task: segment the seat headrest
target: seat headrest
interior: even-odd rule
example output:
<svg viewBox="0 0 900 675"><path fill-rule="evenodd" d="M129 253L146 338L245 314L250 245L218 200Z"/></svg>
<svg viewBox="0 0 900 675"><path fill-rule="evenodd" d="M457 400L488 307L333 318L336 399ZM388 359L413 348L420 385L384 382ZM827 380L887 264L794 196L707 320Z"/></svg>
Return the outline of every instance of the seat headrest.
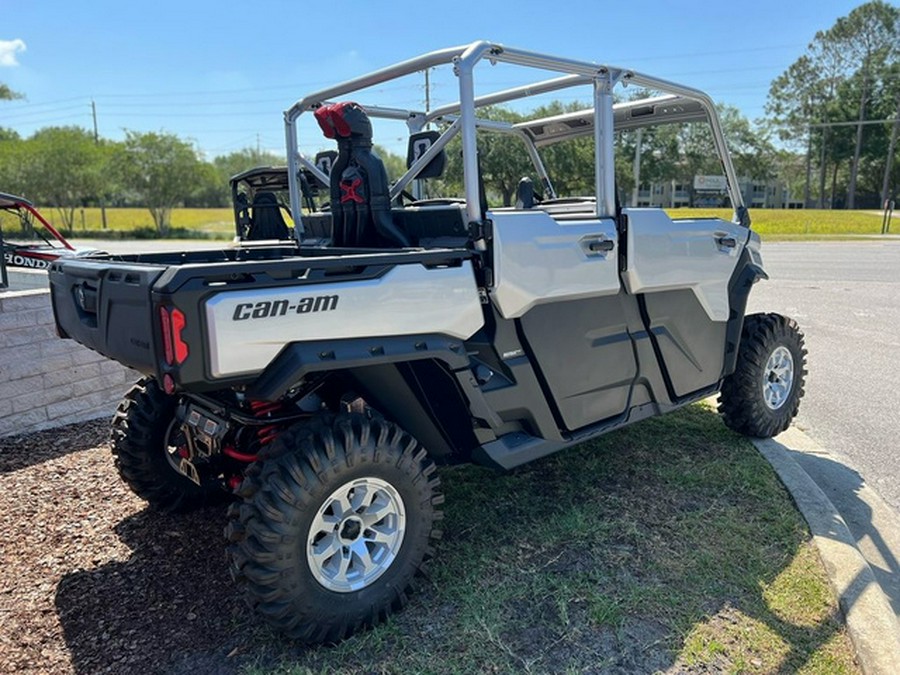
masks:
<svg viewBox="0 0 900 675"><path fill-rule="evenodd" d="M253 206L277 206L278 202L276 196L271 192L265 191L267 192L260 192L255 195L253 201Z"/></svg>
<svg viewBox="0 0 900 675"><path fill-rule="evenodd" d="M354 137L370 141L372 137L372 127L368 116L360 105L354 102L341 102L322 106L317 109L314 114L317 121L324 134L328 138L350 138Z"/></svg>

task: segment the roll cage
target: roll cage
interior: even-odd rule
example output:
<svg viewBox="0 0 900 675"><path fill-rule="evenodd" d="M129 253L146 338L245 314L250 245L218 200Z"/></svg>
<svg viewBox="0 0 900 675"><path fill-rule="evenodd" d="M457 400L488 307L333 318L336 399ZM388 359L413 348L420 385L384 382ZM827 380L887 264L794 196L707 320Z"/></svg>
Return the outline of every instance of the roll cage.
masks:
<svg viewBox="0 0 900 675"><path fill-rule="evenodd" d="M736 222L749 226L749 220L713 100L705 92L620 67L541 54L480 40L466 45L435 51L313 93L301 99L284 112L291 213L300 237L303 231L303 195L298 177L302 169L328 185L328 176L299 152L298 123L300 116L358 91L434 67L450 66L458 80L459 100L428 111L373 106L360 102L371 117L404 121L412 135L433 122L443 128L440 136L391 187L390 196L395 200L455 136L461 136L464 194L468 221L479 224L483 217L480 205L476 134L478 128L515 135L522 139L549 198L557 196L539 154L540 147L572 138L594 136L596 215L603 218L616 215L613 132L671 123L708 121L727 183ZM593 107L584 110L515 124L477 118L477 109L556 91L580 85L592 85ZM476 67L486 61L491 64L505 63L538 70L564 73L557 77L477 96L474 87ZM617 84L642 86L664 95L614 104L612 91Z"/></svg>

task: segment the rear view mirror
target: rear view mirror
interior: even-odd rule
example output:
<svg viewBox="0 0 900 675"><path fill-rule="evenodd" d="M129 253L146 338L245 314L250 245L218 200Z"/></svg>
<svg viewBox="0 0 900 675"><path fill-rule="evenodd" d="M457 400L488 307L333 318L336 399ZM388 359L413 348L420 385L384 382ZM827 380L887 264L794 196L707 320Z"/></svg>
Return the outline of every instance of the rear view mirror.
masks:
<svg viewBox="0 0 900 675"><path fill-rule="evenodd" d="M440 136L439 131L425 131L416 133L410 135L408 146L407 163L407 169L424 154L428 151ZM444 170L446 159L445 151L442 149L416 177L420 179L440 177Z"/></svg>

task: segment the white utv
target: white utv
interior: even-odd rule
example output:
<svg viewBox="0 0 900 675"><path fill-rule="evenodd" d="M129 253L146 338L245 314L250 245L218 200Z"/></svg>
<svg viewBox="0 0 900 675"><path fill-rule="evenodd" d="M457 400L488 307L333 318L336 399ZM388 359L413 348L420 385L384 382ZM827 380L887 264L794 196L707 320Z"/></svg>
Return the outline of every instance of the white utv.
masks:
<svg viewBox="0 0 900 675"><path fill-rule="evenodd" d="M122 478L156 509L182 510L231 496L226 532L231 571L252 606L274 627L304 642L336 641L402 607L413 579L435 552L443 501L435 464L474 462L507 469L717 393L725 424L743 434L769 437L785 429L797 412L806 374L803 338L793 320L774 314L744 316L748 293L765 271L712 100L700 91L624 69L479 42L424 55L306 96L285 112L288 168L246 172L235 179L235 210L243 245L226 249L56 261L49 272L59 333L147 374L126 396L113 420L113 453ZM734 208L733 219L672 219L659 208L621 208L616 197L613 142L616 131L685 121L709 124ZM479 172L478 150L481 133L504 133L519 138L535 170L520 183L516 206L490 208ZM366 89L441 66L452 70L459 89L458 101L426 112L356 104ZM592 195L559 197L542 161L542 148L571 138L592 138L595 170ZM514 124L482 119L478 109L571 88L584 90L593 105L579 112ZM408 171L391 185L372 147L372 119L406 123L411 136ZM428 180L440 175L450 142L462 155L462 194L457 198L424 198ZM539 76L523 86L475 95L475 75L499 62ZM298 153L300 120L311 113L337 149L316 163ZM614 104L613 89L630 83L662 93L651 98ZM329 206L315 204L315 184L328 194Z"/></svg>

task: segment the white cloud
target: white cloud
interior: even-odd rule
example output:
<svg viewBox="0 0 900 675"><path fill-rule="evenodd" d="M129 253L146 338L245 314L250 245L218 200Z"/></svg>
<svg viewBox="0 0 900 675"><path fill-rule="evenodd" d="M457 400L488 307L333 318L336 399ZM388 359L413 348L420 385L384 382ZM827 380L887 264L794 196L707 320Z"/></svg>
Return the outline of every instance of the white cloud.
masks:
<svg viewBox="0 0 900 675"><path fill-rule="evenodd" d="M16 56L18 53L26 51L26 45L24 41L20 39L15 39L11 40L0 40L0 66L10 67L19 66Z"/></svg>

